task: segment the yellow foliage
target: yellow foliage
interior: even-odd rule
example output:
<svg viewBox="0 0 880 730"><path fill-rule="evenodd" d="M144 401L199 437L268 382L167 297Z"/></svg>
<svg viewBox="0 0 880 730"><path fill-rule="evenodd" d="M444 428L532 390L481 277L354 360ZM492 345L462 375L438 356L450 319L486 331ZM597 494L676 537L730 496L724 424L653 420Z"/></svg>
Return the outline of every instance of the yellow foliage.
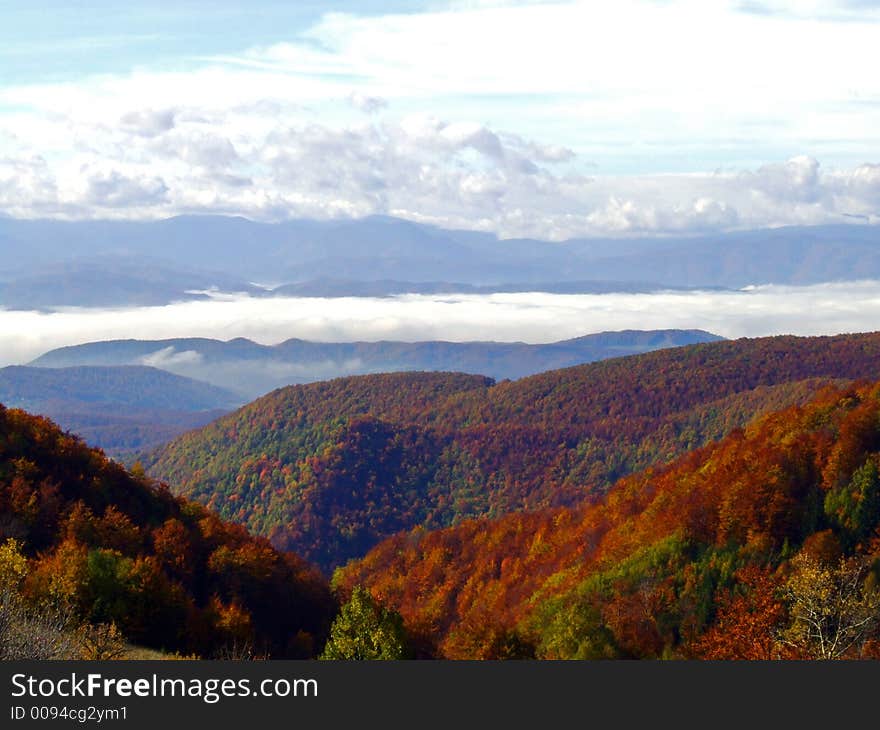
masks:
<svg viewBox="0 0 880 730"><path fill-rule="evenodd" d="M22 542L9 538L0 547L0 590L18 590L28 573L28 562L22 551Z"/></svg>

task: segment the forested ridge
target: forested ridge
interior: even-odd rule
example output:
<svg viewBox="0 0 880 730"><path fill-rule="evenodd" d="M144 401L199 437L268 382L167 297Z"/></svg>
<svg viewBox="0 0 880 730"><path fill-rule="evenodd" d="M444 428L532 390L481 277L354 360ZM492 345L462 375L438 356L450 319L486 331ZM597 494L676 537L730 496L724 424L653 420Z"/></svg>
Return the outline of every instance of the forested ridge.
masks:
<svg viewBox="0 0 880 730"><path fill-rule="evenodd" d="M47 367L10 366L0 369L0 401L10 407L32 407L32 404L54 401L97 404L104 403L114 404L134 409L171 410L194 412L224 408L229 409L240 404L240 397L231 392L206 383L176 375L154 367L131 365L119 366L82 366L55 368Z"/></svg>
<svg viewBox="0 0 880 730"><path fill-rule="evenodd" d="M807 401L824 382L880 377L880 333L808 338L778 337L707 343L558 370L512 382L460 374L406 373L354 377L280 389L198 431L190 432L143 458L147 470L187 496L318 564L326 572L362 554L387 536L419 525L431 530L475 518L575 504L603 492L620 477L669 460L718 438L761 414Z"/></svg>
<svg viewBox="0 0 880 730"><path fill-rule="evenodd" d="M334 581L343 595L362 585L382 604L400 613L410 634L426 654L454 658L733 658L748 659L880 657L880 383L844 388L828 387L808 403L770 414L717 442L685 455L672 464L623 478L597 502L467 522L437 531L414 530L386 540L366 556L338 571Z"/></svg>
<svg viewBox="0 0 880 730"><path fill-rule="evenodd" d="M133 474L46 419L0 405L0 639L0 648L9 646L10 617L23 616L14 626L42 626L46 615L66 617L61 628L77 625L112 627L112 632L139 646L209 658L243 652L280 657L309 657L320 651L335 608L325 580L307 563L291 553L279 553L264 539L250 536L243 527L225 522L202 506L177 496L136 470ZM31 630L31 639L45 630Z"/></svg>

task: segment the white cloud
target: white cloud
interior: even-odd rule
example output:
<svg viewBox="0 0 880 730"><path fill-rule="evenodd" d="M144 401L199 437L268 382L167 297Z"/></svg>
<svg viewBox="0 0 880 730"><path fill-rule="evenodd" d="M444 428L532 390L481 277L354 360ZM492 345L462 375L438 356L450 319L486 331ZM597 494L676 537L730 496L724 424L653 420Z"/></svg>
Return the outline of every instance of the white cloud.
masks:
<svg viewBox="0 0 880 730"><path fill-rule="evenodd" d="M437 339L457 341L480 340L548 342L606 330L678 328L700 328L728 337L789 334L812 335L876 330L880 315L880 281L825 284L805 287L763 286L740 292L662 292L654 294L559 295L529 293L443 296L411 295L390 298L290 299L229 297L152 307L106 310L73 310L45 313L0 310L0 365L26 362L52 348L92 341L129 338L134 331L144 340L179 337L248 338L269 345L294 337L319 341L390 340L415 341ZM143 362L189 374L197 363L191 352L176 352L164 347ZM340 364L325 363L329 372ZM286 364L285 372L296 375Z"/></svg>
<svg viewBox="0 0 880 730"><path fill-rule="evenodd" d="M142 357L134 364L138 364L165 369L173 369L176 367L201 364L203 359L201 354L193 350L177 351L174 346L168 346Z"/></svg>
<svg viewBox="0 0 880 730"><path fill-rule="evenodd" d="M175 112L171 109L158 110L148 109L127 112L122 115L119 121L121 126L139 135L147 137L154 137L162 134L173 128L175 123Z"/></svg>
<svg viewBox="0 0 880 730"><path fill-rule="evenodd" d="M451 226L494 230L505 236L564 238L569 236L700 231L876 218L880 205L876 152L880 147L880 79L875 72L876 25L866 4L818 2L798 15L776 3L770 15L738 11L735 3L629 0L608 4L562 0L548 3L468 2L420 13L363 17L330 13L307 32L289 42L190 63L189 67L92 76L74 83L0 87L0 214L29 217L160 217L189 212L234 213L260 219L354 216L383 213ZM846 14L846 23L815 20L832 12ZM657 174L666 164L698 174ZM637 174L612 174L617 164L636 168Z"/></svg>
<svg viewBox="0 0 880 730"><path fill-rule="evenodd" d="M880 4L875 0L741 0L734 5L739 11L761 15L775 15L803 19L819 19L845 21L880 19Z"/></svg>
<svg viewBox="0 0 880 730"><path fill-rule="evenodd" d="M82 202L96 208L130 208L164 203L169 189L161 178L153 176L129 177L114 169L108 172L97 172L86 175L86 185Z"/></svg>
<svg viewBox="0 0 880 730"><path fill-rule="evenodd" d="M448 122L429 115L410 115L399 121L371 121L339 128L313 123L294 123L279 115L267 132L255 134L183 120L179 114L174 127L153 138L114 129L104 154L81 152L68 160L31 155L0 159L0 210L16 217L163 217L186 212L233 213L259 219L357 217L378 212L446 226L494 230L503 236L560 239L577 236L711 231L793 224L810 224L859 219L876 220L880 210L880 165L869 163L850 169L824 169L816 159L802 156L750 170L681 175L587 176L564 169L573 152L558 146L547 146L476 123Z"/></svg>
<svg viewBox="0 0 880 730"><path fill-rule="evenodd" d="M374 114L384 109L388 106L387 100L377 96L372 96L356 91L349 94L347 98L348 102L352 107L369 114Z"/></svg>

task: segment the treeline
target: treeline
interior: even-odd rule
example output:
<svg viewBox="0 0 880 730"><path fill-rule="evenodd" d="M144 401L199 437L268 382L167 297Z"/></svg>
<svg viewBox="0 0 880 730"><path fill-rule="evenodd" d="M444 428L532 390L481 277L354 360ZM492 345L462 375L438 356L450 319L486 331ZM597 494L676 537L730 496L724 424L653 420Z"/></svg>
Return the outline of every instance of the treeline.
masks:
<svg viewBox="0 0 880 730"><path fill-rule="evenodd" d="M181 493L271 539L276 546L298 552L328 572L396 532L418 526L432 529L454 525L468 519L573 505L603 493L620 477L669 460L721 437L766 412L806 402L822 383L880 377L880 334L809 338L779 337L700 344L549 372L514 382L494 383L486 378L459 374L411 373L355 377L281 389L200 430L185 435L144 458L149 473L174 485Z"/></svg>

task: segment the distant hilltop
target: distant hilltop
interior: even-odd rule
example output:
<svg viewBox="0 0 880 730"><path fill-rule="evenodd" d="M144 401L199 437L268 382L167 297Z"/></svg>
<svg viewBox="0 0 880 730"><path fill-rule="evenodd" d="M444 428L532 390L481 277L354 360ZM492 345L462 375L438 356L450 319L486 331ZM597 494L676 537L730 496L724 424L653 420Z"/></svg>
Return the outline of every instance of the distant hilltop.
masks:
<svg viewBox="0 0 880 730"><path fill-rule="evenodd" d="M0 217L0 308L43 309L64 306L145 306L206 297L205 291L243 292L253 296L383 296L404 293L536 291L565 293L642 292L670 288L736 288L769 283L799 285L880 277L880 228L876 225L831 225L767 229L700 236L573 239L559 243L535 239L502 239L484 232L450 230L382 216L332 221L297 220L262 224L238 217L184 216L153 222L18 220Z"/></svg>
<svg viewBox="0 0 880 730"><path fill-rule="evenodd" d="M292 339L273 346L261 345L243 337L227 341L199 338L156 340L120 340L97 342L52 350L33 361L30 365L46 368L82 366L151 366L238 392L244 397L252 398L281 386L349 375L399 371L443 371L482 374L498 380L515 379L545 371L631 354L725 339L704 330L665 330L604 332L548 344L426 341L422 342L349 342L323 343Z"/></svg>

